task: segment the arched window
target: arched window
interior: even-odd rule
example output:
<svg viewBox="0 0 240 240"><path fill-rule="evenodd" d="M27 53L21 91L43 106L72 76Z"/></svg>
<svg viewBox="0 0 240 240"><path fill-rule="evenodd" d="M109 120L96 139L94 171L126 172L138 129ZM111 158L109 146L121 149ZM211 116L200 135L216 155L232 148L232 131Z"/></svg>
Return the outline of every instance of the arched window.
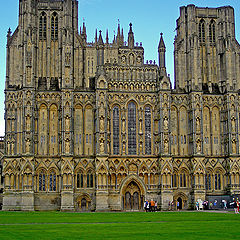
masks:
<svg viewBox="0 0 240 240"><path fill-rule="evenodd" d="M47 28L47 18L46 13L42 12L39 19L39 39L42 40L46 40L46 36L47 36L46 32Z"/></svg>
<svg viewBox="0 0 240 240"><path fill-rule="evenodd" d="M177 187L177 174L176 173L172 175L172 185L173 187Z"/></svg>
<svg viewBox="0 0 240 240"><path fill-rule="evenodd" d="M211 190L212 186L211 188L211 175L208 171L207 174L205 176L205 186L206 190Z"/></svg>
<svg viewBox="0 0 240 240"><path fill-rule="evenodd" d="M83 176L82 172L79 172L77 175L77 188L83 188Z"/></svg>
<svg viewBox="0 0 240 240"><path fill-rule="evenodd" d="M203 19L202 19L199 24L199 39L200 43L205 43L205 23Z"/></svg>
<svg viewBox="0 0 240 240"><path fill-rule="evenodd" d="M136 107L135 103L131 102L128 105L128 153L133 155L136 154Z"/></svg>
<svg viewBox="0 0 240 240"><path fill-rule="evenodd" d="M39 175L39 191L46 191L46 175L44 171L41 171Z"/></svg>
<svg viewBox="0 0 240 240"><path fill-rule="evenodd" d="M113 154L119 154L119 106L118 108L117 106L113 108Z"/></svg>
<svg viewBox="0 0 240 240"><path fill-rule="evenodd" d="M181 173L180 176L180 187L186 187L186 174L185 173Z"/></svg>
<svg viewBox="0 0 240 240"><path fill-rule="evenodd" d="M51 172L49 176L49 190L52 191L56 191L56 176L55 172Z"/></svg>
<svg viewBox="0 0 240 240"><path fill-rule="evenodd" d="M215 23L213 20L210 22L209 29L209 37L210 43L215 43Z"/></svg>
<svg viewBox="0 0 240 240"><path fill-rule="evenodd" d="M93 174L89 172L87 175L87 188L93 188Z"/></svg>
<svg viewBox="0 0 240 240"><path fill-rule="evenodd" d="M215 176L215 190L221 190L221 174L220 173L216 173Z"/></svg>
<svg viewBox="0 0 240 240"><path fill-rule="evenodd" d="M150 107L146 107L145 110L145 154L151 154L151 109Z"/></svg>
<svg viewBox="0 0 240 240"><path fill-rule="evenodd" d="M52 15L51 20L51 40L55 41L58 40L58 16L56 12L55 11Z"/></svg>

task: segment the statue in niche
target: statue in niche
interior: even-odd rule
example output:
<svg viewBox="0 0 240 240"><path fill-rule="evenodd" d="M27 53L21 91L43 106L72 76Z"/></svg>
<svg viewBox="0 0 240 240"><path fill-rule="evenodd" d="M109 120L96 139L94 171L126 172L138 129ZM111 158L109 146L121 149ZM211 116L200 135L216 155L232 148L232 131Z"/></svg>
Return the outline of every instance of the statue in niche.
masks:
<svg viewBox="0 0 240 240"><path fill-rule="evenodd" d="M130 66L131 65L135 64L134 63L134 58L133 54L130 54L129 59Z"/></svg>
<svg viewBox="0 0 240 240"><path fill-rule="evenodd" d="M26 142L26 153L30 153L30 139L27 139Z"/></svg>
<svg viewBox="0 0 240 240"><path fill-rule="evenodd" d="M140 142L139 149L141 155L143 152L143 144L141 140Z"/></svg>
<svg viewBox="0 0 240 240"><path fill-rule="evenodd" d="M159 147L157 142L155 142L155 155L158 155L159 151Z"/></svg>
<svg viewBox="0 0 240 240"><path fill-rule="evenodd" d="M68 66L70 66L71 59L71 55L70 48L71 47L67 46L65 54L65 64Z"/></svg>
<svg viewBox="0 0 240 240"><path fill-rule="evenodd" d="M231 122L232 128L232 132L236 132L236 122L234 117L232 117Z"/></svg>
<svg viewBox="0 0 240 240"><path fill-rule="evenodd" d="M164 153L167 154L168 152L168 141L166 139L164 142Z"/></svg>
<svg viewBox="0 0 240 240"><path fill-rule="evenodd" d="M70 120L69 116L66 116L66 131L70 131Z"/></svg>
<svg viewBox="0 0 240 240"><path fill-rule="evenodd" d="M199 132L200 130L200 118L198 116L196 119L196 131Z"/></svg>
<svg viewBox="0 0 240 240"><path fill-rule="evenodd" d="M121 60L123 64L126 62L126 57L124 56L122 56Z"/></svg>
<svg viewBox="0 0 240 240"><path fill-rule="evenodd" d="M7 143L7 151L9 156L11 152L11 150L10 152L11 146L11 145L9 141Z"/></svg>
<svg viewBox="0 0 240 240"><path fill-rule="evenodd" d="M110 154L110 139L108 139L107 144L107 153Z"/></svg>
<svg viewBox="0 0 240 240"><path fill-rule="evenodd" d="M29 114L26 118L26 131L30 131L30 117Z"/></svg>
<svg viewBox="0 0 240 240"><path fill-rule="evenodd" d="M70 141L71 140L67 139L65 141L65 152L68 153L70 152Z"/></svg>
<svg viewBox="0 0 240 240"><path fill-rule="evenodd" d="M139 133L142 134L142 119L140 117L139 122Z"/></svg>
<svg viewBox="0 0 240 240"><path fill-rule="evenodd" d="M102 137L99 142L100 148L100 153L103 154L104 152L104 140Z"/></svg>
<svg viewBox="0 0 240 240"><path fill-rule="evenodd" d="M100 132L104 132L104 118L102 115L100 118Z"/></svg>
<svg viewBox="0 0 240 240"><path fill-rule="evenodd" d="M126 152L126 143L127 142L123 141L123 154L127 153Z"/></svg>
<svg viewBox="0 0 240 240"><path fill-rule="evenodd" d="M125 118L123 118L122 121L122 132L125 133Z"/></svg>
<svg viewBox="0 0 240 240"><path fill-rule="evenodd" d="M165 116L163 124L164 126L164 130L168 130L168 118L166 117Z"/></svg>
<svg viewBox="0 0 240 240"><path fill-rule="evenodd" d="M232 153L235 154L236 154L236 140L234 138L232 141Z"/></svg>
<svg viewBox="0 0 240 240"><path fill-rule="evenodd" d="M201 151L201 141L199 139L196 144L197 146L197 153L200 153Z"/></svg>

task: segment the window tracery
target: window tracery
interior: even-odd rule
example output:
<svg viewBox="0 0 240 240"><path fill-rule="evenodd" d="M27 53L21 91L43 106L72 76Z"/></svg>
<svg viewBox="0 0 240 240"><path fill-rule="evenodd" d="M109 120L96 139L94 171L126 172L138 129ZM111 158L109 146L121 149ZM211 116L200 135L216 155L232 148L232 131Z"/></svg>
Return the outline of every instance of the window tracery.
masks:
<svg viewBox="0 0 240 240"><path fill-rule="evenodd" d="M205 43L205 23L203 19L202 19L199 24L199 39L200 43Z"/></svg>
<svg viewBox="0 0 240 240"><path fill-rule="evenodd" d="M113 108L113 154L119 154L119 106L118 108L117 106Z"/></svg>
<svg viewBox="0 0 240 240"><path fill-rule="evenodd" d="M58 16L56 12L55 11L52 15L51 20L51 40L55 41L58 40Z"/></svg>
<svg viewBox="0 0 240 240"><path fill-rule="evenodd" d="M128 105L128 153L134 155L136 154L136 106L134 102L130 102Z"/></svg>
<svg viewBox="0 0 240 240"><path fill-rule="evenodd" d="M146 107L145 110L145 154L151 154L151 109L150 107Z"/></svg>
<svg viewBox="0 0 240 240"><path fill-rule="evenodd" d="M47 17L45 12L42 12L39 19L39 39L42 40L46 40L47 34L46 32L47 28Z"/></svg>

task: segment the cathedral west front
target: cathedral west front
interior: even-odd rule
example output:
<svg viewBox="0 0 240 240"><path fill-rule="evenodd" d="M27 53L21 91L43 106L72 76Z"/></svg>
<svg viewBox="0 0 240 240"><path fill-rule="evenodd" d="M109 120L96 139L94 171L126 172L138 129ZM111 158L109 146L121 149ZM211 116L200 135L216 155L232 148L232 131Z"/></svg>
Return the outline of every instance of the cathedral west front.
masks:
<svg viewBox="0 0 240 240"><path fill-rule="evenodd" d="M142 44L137 44L134 38L133 26L130 22L128 36L124 36L123 32L119 25L113 41L97 32L94 42L88 42L85 23L78 29L78 0L19 0L19 24L13 34L9 28L7 36L7 64L5 90L5 150L3 161L4 190L3 195L3 210L119 211L132 210L142 210L144 201L154 199L160 209L168 209L169 202L179 202L182 209L190 209L198 199L206 200L213 196L240 194L240 46L235 37L234 9L229 6L214 8L200 8L193 5L180 7L180 16L177 20L174 47L175 80L173 88L165 66L165 55L166 49L162 33L159 40L158 51L159 61L144 62L144 49Z"/></svg>

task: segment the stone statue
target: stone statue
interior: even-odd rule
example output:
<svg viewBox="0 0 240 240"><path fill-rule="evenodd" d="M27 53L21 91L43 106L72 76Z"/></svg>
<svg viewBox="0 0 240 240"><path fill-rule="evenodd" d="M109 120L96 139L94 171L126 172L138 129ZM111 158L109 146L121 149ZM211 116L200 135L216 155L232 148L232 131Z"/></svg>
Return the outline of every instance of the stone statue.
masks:
<svg viewBox="0 0 240 240"><path fill-rule="evenodd" d="M103 154L104 152L104 140L102 137L99 142L101 143L99 143L100 145L100 153Z"/></svg>
<svg viewBox="0 0 240 240"><path fill-rule="evenodd" d="M236 124L235 119L233 116L231 120L232 128L232 132L236 132Z"/></svg>
<svg viewBox="0 0 240 240"><path fill-rule="evenodd" d="M168 151L168 141L166 139L164 142L164 153L166 153L167 155Z"/></svg>
<svg viewBox="0 0 240 240"><path fill-rule="evenodd" d="M164 119L164 124L163 122L164 128L164 130L167 130L168 128L168 118L166 116Z"/></svg>
<svg viewBox="0 0 240 240"><path fill-rule="evenodd" d="M100 118L100 132L104 132L104 118L102 115Z"/></svg>
<svg viewBox="0 0 240 240"><path fill-rule="evenodd" d="M201 141L199 139L197 142L197 153L200 153L201 151Z"/></svg>
<svg viewBox="0 0 240 240"><path fill-rule="evenodd" d="M196 131L199 132L200 130L200 120L197 116L196 121Z"/></svg>

